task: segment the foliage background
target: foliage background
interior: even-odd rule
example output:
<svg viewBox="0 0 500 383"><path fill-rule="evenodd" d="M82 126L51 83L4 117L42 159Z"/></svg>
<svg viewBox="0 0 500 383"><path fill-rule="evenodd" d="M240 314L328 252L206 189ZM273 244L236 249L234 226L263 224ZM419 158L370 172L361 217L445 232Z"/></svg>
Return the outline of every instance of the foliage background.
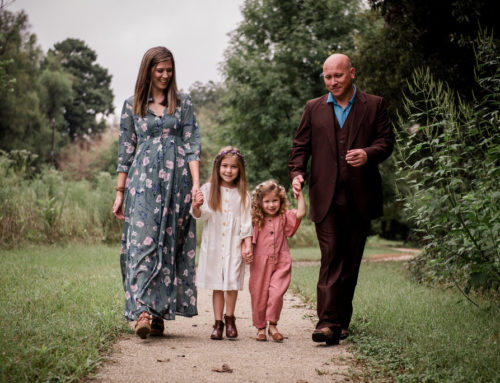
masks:
<svg viewBox="0 0 500 383"><path fill-rule="evenodd" d="M220 148L229 144L239 146L245 153L251 187L266 178L275 178L288 187L287 160L290 146L306 101L326 92L320 76L322 63L329 54L339 51L348 54L357 70L357 84L363 91L385 96L399 140L399 149L381 168L384 184L385 215L372 223L372 232L386 238L407 240L418 246L425 246L426 252L411 267L418 280L452 283L466 291L471 288L498 289L498 174L498 54L498 36L493 1L483 0L403 1L371 0L368 4L357 0L327 0L319 3L309 0L246 0L242 6L243 20L232 34L222 67L223 83L195 83L190 89L202 131L202 181L209 178L213 158ZM5 9L0 9L0 158L0 169L3 187L0 193L1 245L11 246L24 241L57 241L69 239L111 241L119 238L119 225L110 215L115 174L116 138L116 127L105 127L102 118L109 113L113 95L109 87L111 76L95 63L95 52L81 40L71 39L58 43L46 53L41 51L24 12L14 14ZM313 224L305 219L294 244L316 245Z"/></svg>

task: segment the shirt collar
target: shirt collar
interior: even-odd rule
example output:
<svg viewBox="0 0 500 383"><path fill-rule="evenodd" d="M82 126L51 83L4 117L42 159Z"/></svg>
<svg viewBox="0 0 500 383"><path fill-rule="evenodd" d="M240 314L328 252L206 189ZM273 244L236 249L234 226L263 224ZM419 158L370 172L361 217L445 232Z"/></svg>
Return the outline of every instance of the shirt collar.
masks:
<svg viewBox="0 0 500 383"><path fill-rule="evenodd" d="M334 98L333 96L329 91L328 96L327 103L332 103L338 106L340 106ZM357 86L353 85L354 89L354 92L352 97L348 102L347 106L353 105L351 104L353 103L356 93L356 87Z"/></svg>

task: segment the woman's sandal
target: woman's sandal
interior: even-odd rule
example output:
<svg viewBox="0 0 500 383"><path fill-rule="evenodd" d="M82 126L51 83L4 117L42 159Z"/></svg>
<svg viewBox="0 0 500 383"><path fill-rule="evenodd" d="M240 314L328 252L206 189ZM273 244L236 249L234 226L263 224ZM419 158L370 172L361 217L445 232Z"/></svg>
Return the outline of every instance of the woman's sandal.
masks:
<svg viewBox="0 0 500 383"><path fill-rule="evenodd" d="M271 336L274 341L277 342L282 342L284 338L282 334L276 329L276 332L272 333L271 330L271 328L269 326L268 332L269 336ZM269 322L269 325L276 326L277 326L277 322Z"/></svg>
<svg viewBox="0 0 500 383"><path fill-rule="evenodd" d="M151 327L150 336L163 336L164 330L164 322L162 318L161 317L153 316L153 318L151 322Z"/></svg>
<svg viewBox="0 0 500 383"><path fill-rule="evenodd" d="M142 312L141 312L137 319L135 326L135 332L140 338L145 339L149 335L151 331L150 318L150 314L146 311Z"/></svg>
<svg viewBox="0 0 500 383"><path fill-rule="evenodd" d="M265 327L263 328L257 330L259 330L257 334L256 339L258 341L267 341L267 337L265 333ZM261 334L260 330L264 330L263 334L262 332Z"/></svg>

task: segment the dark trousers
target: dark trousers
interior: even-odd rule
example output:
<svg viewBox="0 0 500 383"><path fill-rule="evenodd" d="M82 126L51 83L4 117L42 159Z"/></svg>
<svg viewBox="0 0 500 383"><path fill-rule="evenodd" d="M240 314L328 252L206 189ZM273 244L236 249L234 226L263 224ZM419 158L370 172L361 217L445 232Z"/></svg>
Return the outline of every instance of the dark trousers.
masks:
<svg viewBox="0 0 500 383"><path fill-rule="evenodd" d="M333 203L324 221L316 224L316 231L321 251L321 264L317 289L317 312L319 320L316 328L339 326L343 328L348 328L352 314L352 302L363 252L370 225L370 221L362 218L354 206L339 206Z"/></svg>

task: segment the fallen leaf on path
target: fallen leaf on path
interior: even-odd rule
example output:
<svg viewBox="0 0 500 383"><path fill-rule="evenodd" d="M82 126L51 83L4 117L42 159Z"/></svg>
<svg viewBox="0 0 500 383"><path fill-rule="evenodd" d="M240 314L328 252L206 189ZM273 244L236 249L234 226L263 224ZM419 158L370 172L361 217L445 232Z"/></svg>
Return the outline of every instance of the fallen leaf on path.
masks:
<svg viewBox="0 0 500 383"><path fill-rule="evenodd" d="M168 362L171 360L169 359L157 359L157 362Z"/></svg>
<svg viewBox="0 0 500 383"><path fill-rule="evenodd" d="M225 364L223 364L221 368L213 368L212 370L213 372L217 372L224 373L224 372L231 373L233 372L233 369L230 368L229 365Z"/></svg>

